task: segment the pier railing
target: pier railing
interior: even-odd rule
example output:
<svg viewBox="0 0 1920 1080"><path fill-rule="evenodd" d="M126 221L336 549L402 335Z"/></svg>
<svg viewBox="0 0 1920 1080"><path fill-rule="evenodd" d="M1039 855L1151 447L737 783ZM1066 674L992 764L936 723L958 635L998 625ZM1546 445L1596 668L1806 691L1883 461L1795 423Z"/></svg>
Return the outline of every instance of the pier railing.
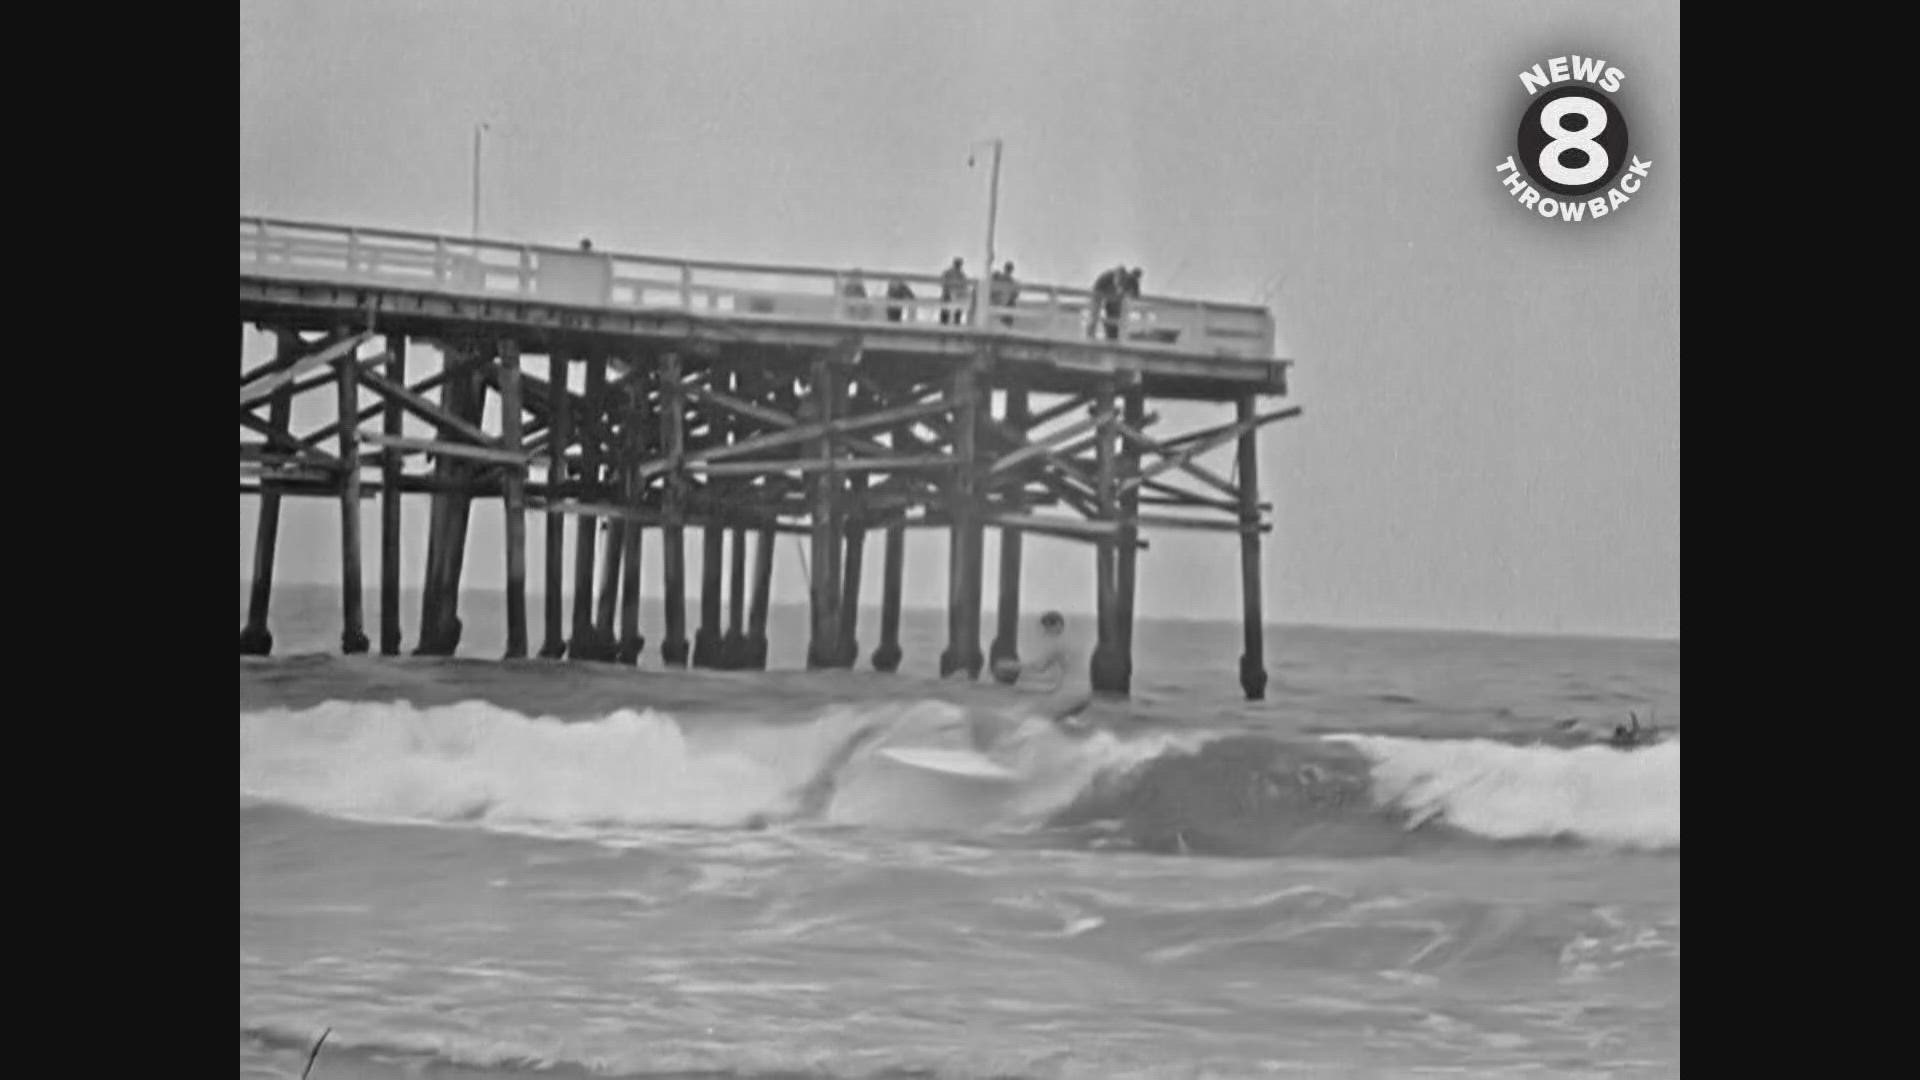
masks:
<svg viewBox="0 0 1920 1080"><path fill-rule="evenodd" d="M244 216L240 218L240 273L601 308L661 309L718 317L793 322L896 324L933 332L970 334L971 293L943 301L938 275L679 259ZM1262 307L1147 295L1127 300L1115 344L1202 355L1272 360L1275 338L1271 314ZM988 331L1058 340L1106 338L1090 290L1022 282L1013 306L989 306L984 313ZM911 299L885 296L891 283L902 282L915 294Z"/></svg>

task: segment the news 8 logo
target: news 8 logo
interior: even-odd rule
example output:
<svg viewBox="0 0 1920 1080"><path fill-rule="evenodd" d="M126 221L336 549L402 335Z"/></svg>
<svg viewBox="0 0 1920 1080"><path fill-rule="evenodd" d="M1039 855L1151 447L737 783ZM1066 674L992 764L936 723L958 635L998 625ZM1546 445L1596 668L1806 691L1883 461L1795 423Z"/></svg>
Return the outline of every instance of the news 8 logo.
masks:
<svg viewBox="0 0 1920 1080"><path fill-rule="evenodd" d="M1554 58L1518 73L1523 89L1532 99L1521 115L1514 154L1495 167L1505 187L1524 209L1535 210L1543 217L1570 222L1599 219L1621 208L1639 191L1653 164L1630 154L1627 120L1611 96L1626 77L1621 69L1599 60L1573 55Z"/></svg>
<svg viewBox="0 0 1920 1080"><path fill-rule="evenodd" d="M1628 131L1624 117L1610 99L1599 91L1581 87L1565 87L1540 96L1525 112L1518 131L1518 156L1538 186L1562 197L1581 197L1606 186L1627 163Z"/></svg>

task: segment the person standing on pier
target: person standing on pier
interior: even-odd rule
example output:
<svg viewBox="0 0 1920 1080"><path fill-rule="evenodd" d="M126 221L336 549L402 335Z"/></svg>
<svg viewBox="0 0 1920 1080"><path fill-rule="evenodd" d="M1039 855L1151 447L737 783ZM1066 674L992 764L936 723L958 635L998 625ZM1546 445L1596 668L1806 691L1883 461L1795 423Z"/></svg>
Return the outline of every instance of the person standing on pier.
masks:
<svg viewBox="0 0 1920 1080"><path fill-rule="evenodd" d="M890 281L885 294L889 300L915 300L915 295L910 287L903 281L897 278ZM898 323L903 321L904 309L900 304L889 304L887 310L888 321Z"/></svg>
<svg viewBox="0 0 1920 1080"><path fill-rule="evenodd" d="M994 273L990 293L991 305L998 307L1012 308L1016 306L1019 292L1018 284L1014 277L1014 264L1009 260L1001 270ZM1009 314L999 316L1000 324L1011 328L1014 322L1013 315Z"/></svg>
<svg viewBox="0 0 1920 1080"><path fill-rule="evenodd" d="M1124 265L1117 265L1097 276L1092 288L1093 319L1089 325L1089 336L1113 340L1118 337L1124 289L1130 275Z"/></svg>
<svg viewBox="0 0 1920 1080"><path fill-rule="evenodd" d="M1140 299L1143 269L1137 266L1126 272L1121 284L1122 297L1116 323L1124 323L1127 308L1131 307Z"/></svg>
<svg viewBox="0 0 1920 1080"><path fill-rule="evenodd" d="M941 276L942 287L941 296L943 304L940 316L941 324L960 325L964 323L964 308L953 307L956 303L964 305L968 283L961 257L955 257L951 265Z"/></svg>
<svg viewBox="0 0 1920 1080"><path fill-rule="evenodd" d="M853 269L845 280L842 289L843 298L853 300L865 300L868 296L862 272L858 269ZM853 303L846 306L848 317L855 320L868 320L873 316L870 305L863 303Z"/></svg>

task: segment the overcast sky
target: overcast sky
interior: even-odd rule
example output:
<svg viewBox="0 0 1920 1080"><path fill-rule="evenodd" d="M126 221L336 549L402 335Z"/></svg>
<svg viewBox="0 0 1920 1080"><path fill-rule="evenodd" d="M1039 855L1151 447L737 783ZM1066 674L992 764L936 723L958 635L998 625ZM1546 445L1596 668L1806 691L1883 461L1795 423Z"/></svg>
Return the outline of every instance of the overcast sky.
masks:
<svg viewBox="0 0 1920 1080"><path fill-rule="evenodd" d="M472 124L485 118L484 233L500 238L692 257L936 271L957 253L977 266L984 234L986 176L966 163L971 142L1005 138L998 247L1026 279L1082 286L1118 260L1146 267L1146 291L1241 301L1270 296L1304 416L1267 429L1261 476L1278 524L1265 549L1266 612L1272 621L1664 636L1679 635L1679 9L1674 3L996 2L292 2L243 0L240 11L240 211L462 234L468 230ZM1604 57L1627 74L1617 99L1651 179L1630 204L1600 222L1560 225L1519 209L1496 177L1526 101L1517 72L1568 52ZM1239 574L1232 536L1159 533L1140 563L1140 614L1238 618ZM299 500L283 514L279 580L337 581L338 531L333 503ZM1027 607L1091 608L1093 558L1088 547L1029 540ZM923 531L909 545L908 603L945 602L945 538ZM492 502L475 510L468 584L496 588L504 581L500 513ZM426 501L409 506L408 581L421 575ZM1225 418L1231 410L1163 409L1162 431ZM782 551L775 599L804 598L794 556ZM240 566L250 568L256 500L241 498ZM377 582L377 514L368 506L368 583ZM648 535L646 592L658 590L658 541ZM868 602L877 599L878 552L868 560ZM536 587L542 528L529 526Z"/></svg>

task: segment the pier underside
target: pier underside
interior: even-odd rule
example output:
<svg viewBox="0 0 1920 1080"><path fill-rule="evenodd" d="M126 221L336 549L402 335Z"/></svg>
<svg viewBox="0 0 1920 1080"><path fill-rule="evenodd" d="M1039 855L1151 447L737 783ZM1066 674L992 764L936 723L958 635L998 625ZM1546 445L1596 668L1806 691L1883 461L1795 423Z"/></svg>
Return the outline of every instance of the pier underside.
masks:
<svg viewBox="0 0 1920 1080"><path fill-rule="evenodd" d="M1249 698L1263 696L1259 538L1271 528L1257 489L1257 432L1300 408L1259 402L1286 394L1286 363L1113 341L912 321L748 318L686 310L584 305L247 272L241 276L242 363L248 327L274 335L274 356L241 374L241 494L261 499L248 623L241 633L242 654L265 654L280 499L335 498L342 506L343 650L397 654L404 648L398 584L402 496L424 496L430 521L425 585L413 653L450 656L459 646L458 594L474 501L499 500L507 523L508 655L635 662L646 644L639 625L640 547L648 530L661 546L665 620L657 645L667 665L764 668L773 543L780 532L805 535L810 549L810 667L850 667L860 662L855 623L868 536L882 544L883 592L874 667L896 669L906 528L948 530L948 636L939 669L979 676L988 658L1017 658L1022 535L1033 532L1095 547L1096 690L1124 694L1130 687L1134 581L1143 534L1162 529L1212 530L1239 537L1246 601L1241 683ZM378 643L369 640L362 610L360 499L381 500ZM546 529L541 641L531 640L526 591L528 515ZM984 530L1001 529L998 619L988 651L981 646ZM1177 434L1162 431L1155 401L1216 402L1233 410L1216 424ZM291 430L292 399L308 392L333 397L332 421L309 432ZM703 548L696 625L688 625L685 545L691 528ZM570 586L562 563L571 521L575 556ZM1232 447L1234 464L1210 467L1204 457ZM498 401L494 429L483 426L489 396Z"/></svg>

